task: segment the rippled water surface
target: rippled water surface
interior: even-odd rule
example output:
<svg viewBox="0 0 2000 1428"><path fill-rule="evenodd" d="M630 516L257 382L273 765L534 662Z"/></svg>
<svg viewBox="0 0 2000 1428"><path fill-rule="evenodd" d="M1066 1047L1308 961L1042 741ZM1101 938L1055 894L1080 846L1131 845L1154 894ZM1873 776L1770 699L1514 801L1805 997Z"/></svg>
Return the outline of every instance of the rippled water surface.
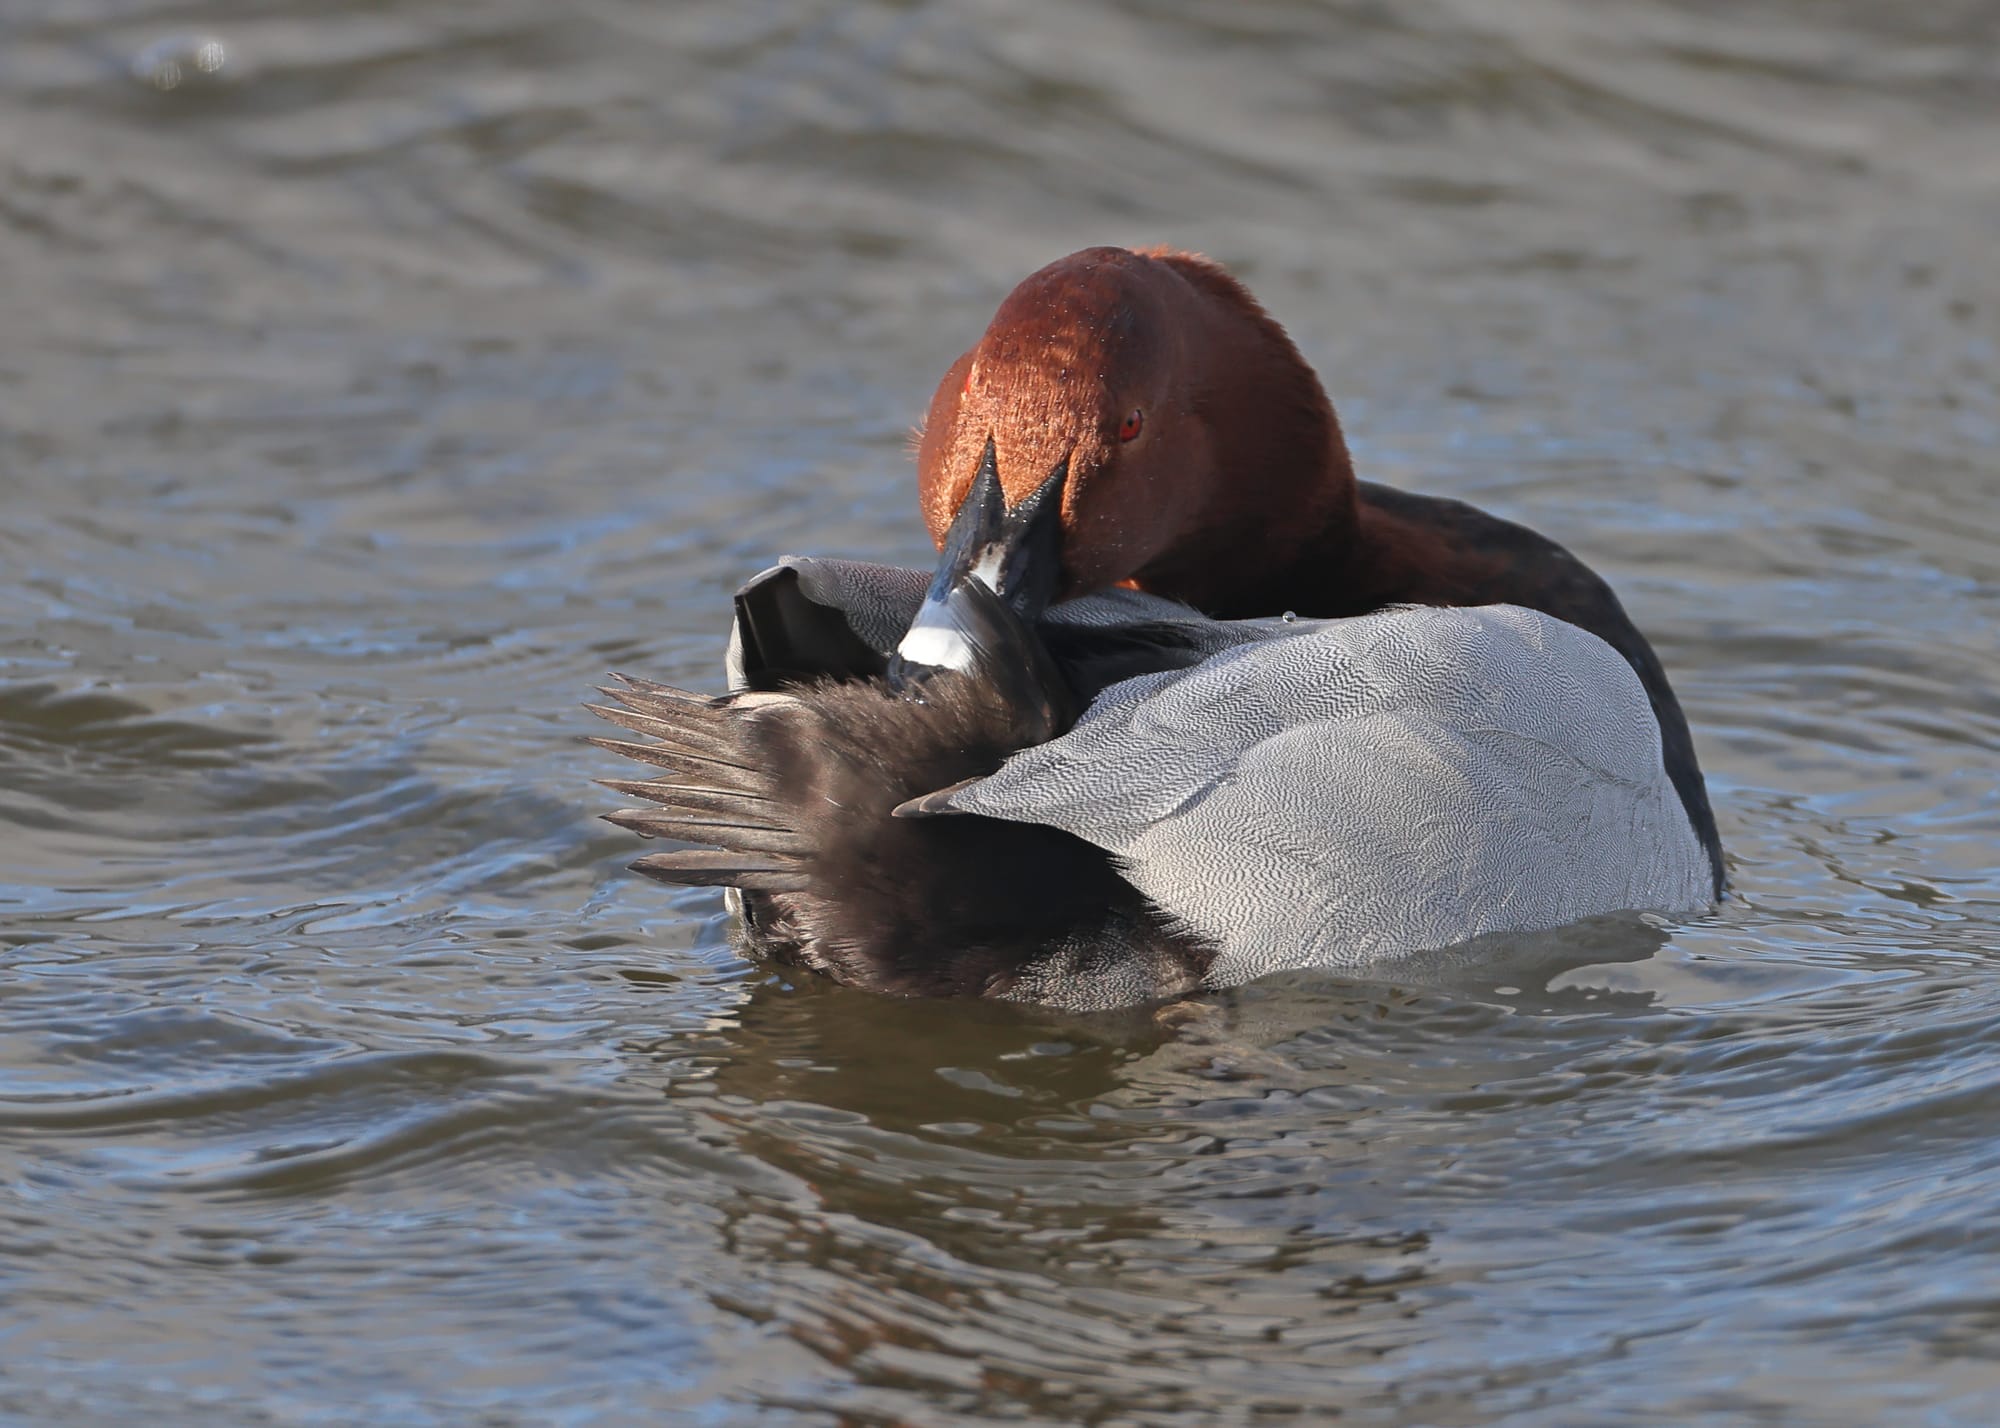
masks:
<svg viewBox="0 0 2000 1428"><path fill-rule="evenodd" d="M1994 618L2000 587L2000 5L1969 0L1451 0L1124 4L61 0L0 14L0 1416L50 1424L1042 1423L1990 1423L2000 1398L2000 815ZM630 877L577 703L607 667L713 685L728 591L781 551L923 560L904 439L936 379L1019 275L1099 241L1196 245L1239 268L1326 374L1368 476L1473 500L1564 539L1611 577L1671 668L1708 767L1737 893L1717 915L1668 929L1617 919L1367 985L1304 978L1110 1023L889 1000L773 978L737 960L718 899Z"/></svg>

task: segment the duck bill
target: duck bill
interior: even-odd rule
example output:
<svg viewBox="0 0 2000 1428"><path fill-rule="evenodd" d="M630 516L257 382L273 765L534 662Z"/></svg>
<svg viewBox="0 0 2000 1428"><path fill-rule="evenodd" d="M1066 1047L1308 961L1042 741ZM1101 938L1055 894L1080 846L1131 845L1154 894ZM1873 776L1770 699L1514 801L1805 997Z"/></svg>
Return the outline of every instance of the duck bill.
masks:
<svg viewBox="0 0 2000 1428"><path fill-rule="evenodd" d="M921 608L899 646L889 674L893 683L902 683L918 669L971 668L973 651L954 605L953 593L969 581L979 581L1027 626L1053 601L1060 583L1060 495L1069 470L1066 458L1032 494L1010 509L1006 504L993 443L989 438L978 471L946 536L936 570Z"/></svg>

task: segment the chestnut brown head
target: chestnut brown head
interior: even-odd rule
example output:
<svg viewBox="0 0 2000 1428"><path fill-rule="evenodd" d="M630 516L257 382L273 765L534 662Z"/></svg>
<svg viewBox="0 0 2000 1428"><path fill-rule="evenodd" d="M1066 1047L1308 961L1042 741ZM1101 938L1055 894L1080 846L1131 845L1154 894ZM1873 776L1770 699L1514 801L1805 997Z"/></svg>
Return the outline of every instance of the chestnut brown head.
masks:
<svg viewBox="0 0 2000 1428"><path fill-rule="evenodd" d="M948 369L935 392L918 445L920 497L927 526L941 547L989 455L1007 506L1060 494L1059 574L1049 583L1060 597L1126 582L1205 605L1222 596L1231 560L1267 560L1289 530L1353 505L1352 477L1334 418L1317 380L1282 330L1231 276L1204 258L1168 251L1100 247L1074 253L1029 276L1004 300L979 342Z"/></svg>

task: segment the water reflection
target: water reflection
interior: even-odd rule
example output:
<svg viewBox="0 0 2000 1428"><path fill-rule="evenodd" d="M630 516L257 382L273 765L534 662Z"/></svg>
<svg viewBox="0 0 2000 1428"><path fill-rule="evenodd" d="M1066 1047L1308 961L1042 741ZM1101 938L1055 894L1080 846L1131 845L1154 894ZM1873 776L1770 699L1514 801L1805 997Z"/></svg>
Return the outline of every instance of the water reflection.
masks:
<svg viewBox="0 0 2000 1428"><path fill-rule="evenodd" d="M1195 1035L1150 1016L1067 1022L978 1003L943 1006L887 1001L836 987L765 982L750 990L735 1025L703 1056L712 1074L669 1082L670 1093L691 1097L739 1155L786 1171L805 1196L738 1196L723 1207L721 1243L746 1277L714 1297L718 1306L779 1329L820 1356L861 1391L914 1392L936 1405L983 1413L1020 1400L1082 1414L1177 1412L1280 1397L1255 1383L1256 1344L1289 1362L1307 1336L1324 1369L1367 1350L1371 1319L1407 1319L1403 1293L1427 1274L1425 1229L1353 1223L1324 1197L1345 1175L1303 1146L1273 1157L1273 1134L1248 1123L1219 1135L1239 1094L1268 1099L1274 1087L1241 1058L1269 1054L1228 1032ZM1346 1004L1358 1016L1384 1005L1333 991L1320 1010ZM1252 1355L1216 1375L1211 1362L1225 1349ZM1292 1067L1296 1096L1327 1075ZM1332 1117L1315 1115L1315 1136L1339 1133ZM1179 1127L1161 1114L1172 1105L1189 1118Z"/></svg>
<svg viewBox="0 0 2000 1428"><path fill-rule="evenodd" d="M1653 996L1551 986L1582 967L1649 958L1666 938L1637 919L1607 919L1558 950L1532 938L1480 960L1429 958L1401 985L1364 986L1300 975L1166 1010L1072 1019L984 1003L938 1004L881 999L811 979L756 978L726 1026L699 1041L640 1048L634 1074L700 1111L734 1155L781 1170L803 1193L737 1195L722 1206L721 1246L748 1274L713 1302L803 1343L860 1389L907 1392L975 1414L1023 1400L1074 1414L1213 1412L1248 1402L1339 1404L1341 1366L1361 1366L1416 1323L1439 1285L1438 1207L1408 1189L1454 1178L1413 1142L1411 1098L1428 1104L1443 1137L1467 1114L1561 1104L1566 1062L1618 1039L1618 1016L1645 1011ZM1545 1020L1596 1028L1551 1048ZM1460 983L1457 994L1415 988L1420 981ZM1311 1387L1298 1380L1301 1353L1316 1366Z"/></svg>

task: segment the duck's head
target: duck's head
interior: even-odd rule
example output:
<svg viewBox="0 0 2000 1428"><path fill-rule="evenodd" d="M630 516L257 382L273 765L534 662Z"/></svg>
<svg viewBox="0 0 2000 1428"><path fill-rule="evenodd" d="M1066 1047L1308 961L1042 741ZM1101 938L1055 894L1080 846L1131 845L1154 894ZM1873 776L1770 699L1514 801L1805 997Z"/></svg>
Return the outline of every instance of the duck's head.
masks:
<svg viewBox="0 0 2000 1428"><path fill-rule="evenodd" d="M939 580L981 562L1018 612L1031 617L1046 602L1124 583L1214 610L1243 605L1275 566L1352 528L1355 497L1353 475L1335 416L1315 375L1282 329L1235 278L1205 258L1180 252L1099 247L1076 252L1030 275L1006 298L977 344L950 366L935 392L917 449L925 521L943 553Z"/></svg>

